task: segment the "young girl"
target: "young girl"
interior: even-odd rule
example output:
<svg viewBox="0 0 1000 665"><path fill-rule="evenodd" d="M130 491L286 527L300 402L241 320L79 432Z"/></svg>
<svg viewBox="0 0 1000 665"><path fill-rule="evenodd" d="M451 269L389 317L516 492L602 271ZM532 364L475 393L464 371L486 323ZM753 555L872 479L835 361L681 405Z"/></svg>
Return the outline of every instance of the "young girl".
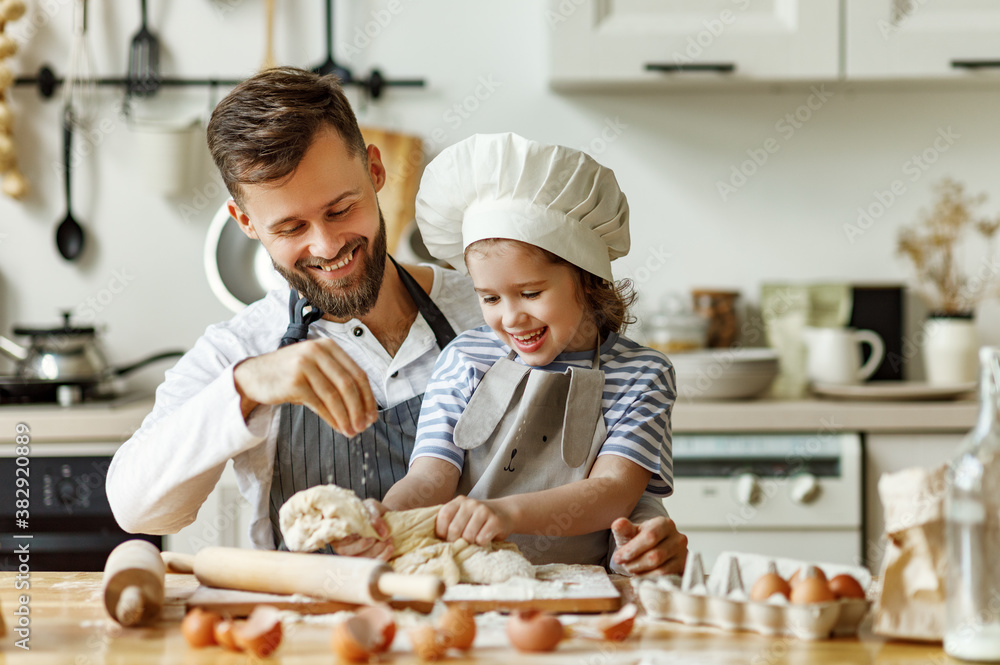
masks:
<svg viewBox="0 0 1000 665"><path fill-rule="evenodd" d="M443 151L425 170L417 202L417 220L427 248L436 256L470 272L487 325L459 335L440 355L423 399L416 440L407 475L392 487L383 502L388 509L401 509L445 503L437 519L438 536L483 544L499 538L515 542L532 562L607 564L610 525L633 512L643 493L658 498L671 494L670 414L675 395L673 371L665 356L620 336L632 298L627 284L614 284L609 261L628 252L628 207L612 172L579 151L536 143L512 134L475 136Z"/></svg>

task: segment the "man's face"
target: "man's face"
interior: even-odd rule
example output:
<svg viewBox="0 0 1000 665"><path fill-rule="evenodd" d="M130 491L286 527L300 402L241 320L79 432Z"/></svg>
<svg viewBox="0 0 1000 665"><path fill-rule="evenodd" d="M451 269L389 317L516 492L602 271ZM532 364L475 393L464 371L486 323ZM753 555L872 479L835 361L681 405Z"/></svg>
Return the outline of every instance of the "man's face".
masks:
<svg viewBox="0 0 1000 665"><path fill-rule="evenodd" d="M333 129L321 129L296 169L288 178L272 183L243 186L245 211L230 202L230 211L248 236L260 240L268 252L277 271L312 304L334 319L343 320L363 316L374 306L380 290L386 259L386 232L376 195L385 182L385 172L376 147L368 147L368 165L362 157L351 155L341 137Z"/></svg>

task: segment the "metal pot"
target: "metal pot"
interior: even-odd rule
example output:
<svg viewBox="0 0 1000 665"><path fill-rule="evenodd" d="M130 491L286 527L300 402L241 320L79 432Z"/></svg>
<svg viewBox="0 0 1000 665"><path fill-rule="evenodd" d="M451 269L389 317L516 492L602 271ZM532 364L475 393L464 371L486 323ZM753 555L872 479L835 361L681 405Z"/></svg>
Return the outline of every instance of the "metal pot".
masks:
<svg viewBox="0 0 1000 665"><path fill-rule="evenodd" d="M100 344L94 327L78 327L70 324L70 312L63 312L64 322L61 328L42 329L19 327L13 329L14 335L30 337L30 344L26 348L0 335L0 350L17 361L16 379L34 382L42 381L57 383L97 383L121 376L159 360L183 355L183 351L171 351L157 354L126 366L110 367Z"/></svg>

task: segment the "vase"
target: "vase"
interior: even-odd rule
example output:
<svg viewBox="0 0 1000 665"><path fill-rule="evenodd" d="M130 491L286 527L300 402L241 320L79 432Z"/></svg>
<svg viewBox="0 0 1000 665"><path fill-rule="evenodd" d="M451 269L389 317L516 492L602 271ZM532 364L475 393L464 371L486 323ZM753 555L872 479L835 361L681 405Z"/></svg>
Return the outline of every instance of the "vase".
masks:
<svg viewBox="0 0 1000 665"><path fill-rule="evenodd" d="M973 315L969 314L932 314L928 319L924 328L925 337L923 347L923 355L928 383L932 385L951 385L975 382L978 374L978 357L979 339Z"/></svg>

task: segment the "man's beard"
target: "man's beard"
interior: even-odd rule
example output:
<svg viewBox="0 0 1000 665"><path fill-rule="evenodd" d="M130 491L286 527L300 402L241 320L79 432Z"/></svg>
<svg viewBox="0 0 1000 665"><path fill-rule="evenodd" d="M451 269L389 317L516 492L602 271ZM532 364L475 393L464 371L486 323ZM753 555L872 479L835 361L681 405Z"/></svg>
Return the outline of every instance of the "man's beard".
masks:
<svg viewBox="0 0 1000 665"><path fill-rule="evenodd" d="M369 243L365 238L356 247L355 262L365 252L363 272L333 281L323 280L322 283L311 275L309 266L320 265L314 261L304 260L297 261L293 270L287 270L272 261L278 273L313 306L321 310L327 315L336 319L361 318L373 308L378 298L384 274L387 250L386 228L382 214L379 208L379 230L368 252Z"/></svg>

